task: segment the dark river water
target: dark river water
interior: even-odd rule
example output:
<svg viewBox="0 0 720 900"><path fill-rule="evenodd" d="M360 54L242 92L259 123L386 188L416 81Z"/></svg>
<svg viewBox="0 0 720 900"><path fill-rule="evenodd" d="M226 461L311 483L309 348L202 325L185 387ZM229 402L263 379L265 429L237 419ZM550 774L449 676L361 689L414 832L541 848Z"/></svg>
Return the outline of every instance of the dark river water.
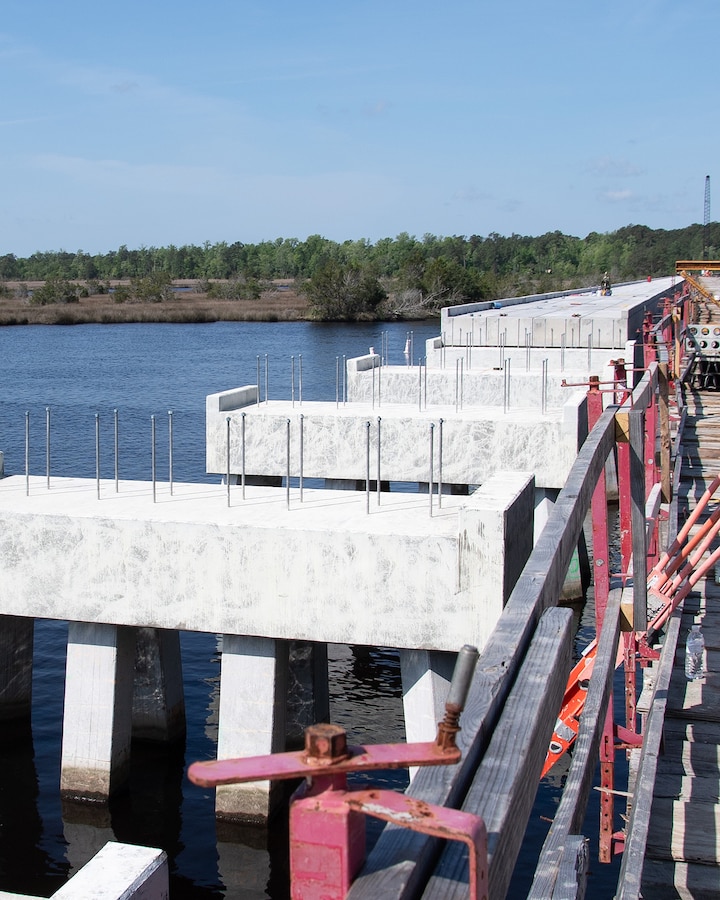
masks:
<svg viewBox="0 0 720 900"><path fill-rule="evenodd" d="M269 399L290 398L294 355L296 397L302 356L303 401L336 398L336 374L344 359L384 349L390 364L404 364L407 335L411 331L415 361L424 354L424 340L438 334L439 322L371 325L318 325L306 323L224 323L193 325L32 326L0 329L0 448L5 454L6 476L25 472L25 418L29 414L30 472L37 475L46 472L46 426L49 419L51 474L96 477L96 415L99 421L102 478L114 477L113 412L118 410L120 478L151 479L151 415L156 417L157 446L167 448L168 410L173 412L173 478L177 481L217 481L204 473L204 403L207 394L255 382L259 363L264 397L266 362ZM99 810L61 805L59 789L66 623L36 620L32 724L5 731L0 742L0 890L49 896L110 839L164 848L170 857L171 898L202 897L287 898L287 832L282 818L269 829L216 829L212 794L189 783L184 772L191 761L215 757L217 693L220 661L216 635L186 633L181 636L187 721L187 741L171 753L145 747L134 748L130 789ZM399 663L392 649L330 647L331 718L347 728L352 743L404 740ZM510 896L524 896L557 799L557 774L542 785ZM594 897L612 897L610 872L596 877ZM168 478L168 453L157 451L157 478ZM394 772L384 780L400 789L407 783L404 774Z"/></svg>

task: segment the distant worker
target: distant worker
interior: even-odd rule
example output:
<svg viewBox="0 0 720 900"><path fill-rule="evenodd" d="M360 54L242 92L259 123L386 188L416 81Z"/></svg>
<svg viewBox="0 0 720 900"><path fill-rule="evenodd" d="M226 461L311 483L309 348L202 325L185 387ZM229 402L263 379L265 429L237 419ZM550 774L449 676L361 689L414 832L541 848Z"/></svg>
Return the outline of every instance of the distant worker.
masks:
<svg viewBox="0 0 720 900"><path fill-rule="evenodd" d="M601 296L611 295L611 284L608 272L606 271L602 277L600 284L601 292Z"/></svg>

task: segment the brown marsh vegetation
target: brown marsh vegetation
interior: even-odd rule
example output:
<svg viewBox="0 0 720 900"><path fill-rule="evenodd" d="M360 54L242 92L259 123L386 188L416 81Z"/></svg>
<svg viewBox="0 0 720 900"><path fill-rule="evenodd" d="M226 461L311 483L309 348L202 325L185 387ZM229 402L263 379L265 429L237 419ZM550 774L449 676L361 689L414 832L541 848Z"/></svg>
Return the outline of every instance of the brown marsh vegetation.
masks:
<svg viewBox="0 0 720 900"><path fill-rule="evenodd" d="M32 304L31 293L42 286L44 282L5 282L0 293L0 326L37 324L52 325L166 322L183 323L198 323L220 321L292 321L306 318L308 304L305 296L296 292L292 281L275 282L262 292L258 299L222 299L210 297L200 291L198 283L190 280L178 280L173 282L172 298L160 302L116 301L112 293L88 294L71 303ZM129 282L113 281L112 288Z"/></svg>

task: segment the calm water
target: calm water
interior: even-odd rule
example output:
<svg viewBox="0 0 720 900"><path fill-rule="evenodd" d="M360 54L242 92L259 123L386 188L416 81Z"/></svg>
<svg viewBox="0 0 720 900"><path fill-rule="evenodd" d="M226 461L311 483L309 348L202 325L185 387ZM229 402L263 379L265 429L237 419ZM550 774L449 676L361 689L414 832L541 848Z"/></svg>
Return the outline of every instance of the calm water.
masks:
<svg viewBox="0 0 720 900"><path fill-rule="evenodd" d="M301 355L304 400L335 399L337 363L382 347L385 332L390 363L401 364L408 331L412 328L417 357L423 353L425 338L438 334L436 323L344 326L297 323L221 323L204 325L138 325L0 328L0 449L4 450L6 475L22 474L25 467L25 415L30 416L30 467L33 475L46 472L46 409L51 409L51 474L95 477L95 416L100 415L102 477L112 478L114 470L114 409L120 421L120 473L123 478L151 479L151 415L156 415L158 479L167 478L168 410L173 412L173 477L178 481L218 480L204 473L204 402L207 394L256 381L259 355L263 393L266 354L269 398L290 398L293 355L297 396ZM0 889L48 896L110 838L162 847L171 855L172 897L282 897L287 894L286 837L281 821L269 835L259 830L216 834L211 792L192 786L185 777L186 765L197 759L214 758L219 657L215 635L183 634L182 643L188 733L185 745L176 755L146 751L135 755L130 791L111 803L109 810L93 812L61 807L59 787L66 623L36 621L32 728L11 733L0 747ZM399 663L390 650L331 649L332 714L360 741L403 740Z"/></svg>
<svg viewBox="0 0 720 900"><path fill-rule="evenodd" d="M30 421L30 470L43 475L46 463L46 415L50 409L52 474L95 477L95 422L100 419L102 478L114 476L113 411L117 408L120 425L120 477L151 479L151 415L157 416L157 479L167 478L168 410L173 412L173 474L176 481L218 480L204 474L204 402L207 394L255 382L259 356L263 389L267 354L269 399L290 398L292 355L296 361L296 389L302 355L304 400L335 399L337 362L383 347L382 332L386 332L389 363L401 365L408 331L412 330L416 361L424 352L424 339L437 335L438 323L363 325L311 325L307 323L220 323L204 325L136 325L0 328L0 440L7 475L24 473L26 412ZM163 847L171 859L171 897L212 897L283 898L287 896L287 837L282 820L270 830L217 831L211 792L190 785L184 774L190 761L215 757L217 687L219 682L219 656L215 635L183 634L182 645L188 732L185 745L172 755L144 749L134 754L130 790L112 802L108 810L63 809L59 797L60 756L66 624L36 621L32 727L7 733L0 745L0 889L48 896L110 839ZM391 650L331 647L331 709L333 719L347 728L352 741L383 742L403 739L399 661ZM511 896L524 896L558 795L551 780L542 787ZM396 788L404 785L402 774L387 777ZM594 896L612 896L612 890L602 891L596 879Z"/></svg>

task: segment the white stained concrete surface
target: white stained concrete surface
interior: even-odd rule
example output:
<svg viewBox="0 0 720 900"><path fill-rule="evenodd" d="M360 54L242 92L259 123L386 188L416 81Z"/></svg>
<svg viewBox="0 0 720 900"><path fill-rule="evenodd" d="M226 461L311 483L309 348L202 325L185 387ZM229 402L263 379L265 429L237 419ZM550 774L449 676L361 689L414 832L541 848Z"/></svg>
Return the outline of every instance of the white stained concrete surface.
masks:
<svg viewBox="0 0 720 900"><path fill-rule="evenodd" d="M207 472L226 475L228 468L228 419L230 443L230 474L245 475L284 477L288 470L288 432L290 449L289 476L309 478L366 480L369 466L369 480L428 483L441 477L444 484L483 484L495 471L533 471L537 487L562 488L574 462L585 427L584 392L568 391L565 405L543 414L541 409L512 408L504 412L502 406L475 408L434 407L422 410L404 405L339 404L323 402L296 404L281 400L229 409L226 395L248 396L237 390L208 396L206 410ZM430 454L432 440L433 464L431 477ZM378 468L378 439L380 444L380 463Z"/></svg>
<svg viewBox="0 0 720 900"><path fill-rule="evenodd" d="M475 348L470 352L460 348L443 348L440 337L427 342L436 346L429 366L376 366L375 373L355 367L362 358L348 360L348 403L369 405L380 413L396 404L445 416L453 416L456 408L483 417L486 407L507 407L508 412L529 409L541 411L544 405L550 419L557 416L559 409L572 400L573 393L586 391L590 373L597 375L604 381L613 378L613 367L608 364L612 358L607 350L593 353L597 364L588 365L587 352L572 351L583 359L572 360L561 370L557 358L553 369L548 365L545 377L539 353L550 355L540 350L531 370L526 369L525 351L521 348L503 354L509 366L500 365L497 348Z"/></svg>
<svg viewBox="0 0 720 900"><path fill-rule="evenodd" d="M611 296L602 296L597 288L571 293L554 294L497 301L492 309L483 304L467 304L443 309L441 315L441 334L445 345L464 346L469 339L471 344L498 346L502 343L524 347L527 337L534 347L550 347L587 348L589 338L594 348L622 349L626 342L639 339L645 312L660 312L665 299L681 289L683 278L667 277L653 280L613 285Z"/></svg>
<svg viewBox="0 0 720 900"><path fill-rule="evenodd" d="M444 495L441 510L436 495L431 517L428 494L383 494L380 506L363 492L306 491L303 504L293 489L288 510L285 489L248 487L244 502L240 487L232 487L229 508L225 486L175 484L172 496L167 486L158 486L156 504L149 483L122 482L116 495L113 482L101 482L101 499L97 500L95 480L54 478L48 491L43 476L31 477L29 497L23 475L0 480L0 614L265 637L456 651L464 643L481 644L488 627L482 604L459 584L458 510L469 498Z"/></svg>
<svg viewBox="0 0 720 900"><path fill-rule="evenodd" d="M109 842L65 885L53 894L51 900L169 900L169 881L167 855L161 850L133 845Z"/></svg>
<svg viewBox="0 0 720 900"><path fill-rule="evenodd" d="M51 896L50 900L169 900L169 880L167 854L161 850L111 841L107 843L95 856L62 887ZM43 900L37 896L0 891L0 900Z"/></svg>

